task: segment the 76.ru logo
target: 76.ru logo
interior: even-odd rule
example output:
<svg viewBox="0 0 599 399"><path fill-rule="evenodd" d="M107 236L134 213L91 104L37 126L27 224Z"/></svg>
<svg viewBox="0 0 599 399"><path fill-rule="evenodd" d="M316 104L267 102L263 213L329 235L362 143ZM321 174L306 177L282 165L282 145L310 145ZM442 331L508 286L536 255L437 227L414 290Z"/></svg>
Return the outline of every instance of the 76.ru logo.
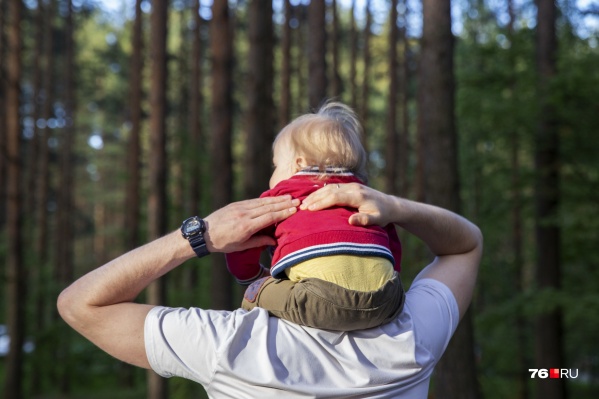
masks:
<svg viewBox="0 0 599 399"><path fill-rule="evenodd" d="M527 370L531 373L531 378L533 379L538 377L542 379L549 378L553 379L566 378L578 378L578 369L567 369L551 368L549 369L531 369Z"/></svg>

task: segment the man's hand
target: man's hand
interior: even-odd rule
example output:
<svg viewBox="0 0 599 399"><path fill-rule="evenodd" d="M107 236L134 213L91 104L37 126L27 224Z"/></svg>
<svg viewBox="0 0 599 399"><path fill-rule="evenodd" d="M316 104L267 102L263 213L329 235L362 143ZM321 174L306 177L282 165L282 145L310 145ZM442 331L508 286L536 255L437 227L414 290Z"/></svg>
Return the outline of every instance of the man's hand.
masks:
<svg viewBox="0 0 599 399"><path fill-rule="evenodd" d="M207 245L210 252L233 252L261 246L275 245L274 238L262 235L254 235L262 229L285 219L296 212L300 201L288 195L284 196L254 199L232 203L216 211L204 218L206 225L206 232L205 236Z"/></svg>

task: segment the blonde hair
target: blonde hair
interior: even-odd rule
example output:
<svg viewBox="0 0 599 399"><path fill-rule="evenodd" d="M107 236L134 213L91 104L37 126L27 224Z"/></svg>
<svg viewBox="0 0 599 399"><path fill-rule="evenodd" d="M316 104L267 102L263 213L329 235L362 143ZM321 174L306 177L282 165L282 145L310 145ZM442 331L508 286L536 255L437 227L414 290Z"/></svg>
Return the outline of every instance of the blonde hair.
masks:
<svg viewBox="0 0 599 399"><path fill-rule="evenodd" d="M367 155L361 141L363 130L356 113L347 105L337 102L326 102L315 114L306 114L297 118L283 128L274 141L273 147L282 136L290 140L294 153L304 157L309 166L318 166L320 171L324 173L327 167L346 168L362 181L367 182L367 174L366 169Z"/></svg>

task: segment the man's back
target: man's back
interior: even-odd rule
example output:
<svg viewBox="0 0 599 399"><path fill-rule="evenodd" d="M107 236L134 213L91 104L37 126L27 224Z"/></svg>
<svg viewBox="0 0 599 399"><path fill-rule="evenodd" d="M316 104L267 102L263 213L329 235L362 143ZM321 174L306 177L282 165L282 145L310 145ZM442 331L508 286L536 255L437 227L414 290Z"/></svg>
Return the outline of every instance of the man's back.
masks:
<svg viewBox="0 0 599 399"><path fill-rule="evenodd" d="M154 308L146 319L145 330L146 351L151 365L162 376L179 376L197 381L204 386L211 397L252 398L336 397L340 398L377 397L426 398L431 372L442 354L459 320L458 307L450 290L440 282L429 278L415 282L407 294L404 310L396 321L377 328L349 333L319 330L301 326L275 318L269 318L266 311L258 309L248 313L241 310L232 312L189 309Z"/></svg>

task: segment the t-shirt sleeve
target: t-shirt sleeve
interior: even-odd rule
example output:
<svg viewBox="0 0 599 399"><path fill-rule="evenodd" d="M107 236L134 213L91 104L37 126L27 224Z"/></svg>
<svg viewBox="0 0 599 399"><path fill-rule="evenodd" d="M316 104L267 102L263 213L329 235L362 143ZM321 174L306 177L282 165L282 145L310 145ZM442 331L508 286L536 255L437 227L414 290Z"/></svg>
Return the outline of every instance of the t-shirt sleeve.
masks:
<svg viewBox="0 0 599 399"><path fill-rule="evenodd" d="M459 322L459 311L457 303L451 291L446 285L435 279L421 279L415 281L406 294L406 300L405 304L409 309L412 316L416 338L422 346L426 348L434 358L438 361L445 350Z"/></svg>
<svg viewBox="0 0 599 399"><path fill-rule="evenodd" d="M195 308L188 309L178 308L154 307L145 318L144 336L146 352L151 367L158 374L164 377L180 376L197 382L205 386L209 384L214 374L219 355L219 350L230 337L231 325L234 325L234 312L220 311L211 311Z"/></svg>

